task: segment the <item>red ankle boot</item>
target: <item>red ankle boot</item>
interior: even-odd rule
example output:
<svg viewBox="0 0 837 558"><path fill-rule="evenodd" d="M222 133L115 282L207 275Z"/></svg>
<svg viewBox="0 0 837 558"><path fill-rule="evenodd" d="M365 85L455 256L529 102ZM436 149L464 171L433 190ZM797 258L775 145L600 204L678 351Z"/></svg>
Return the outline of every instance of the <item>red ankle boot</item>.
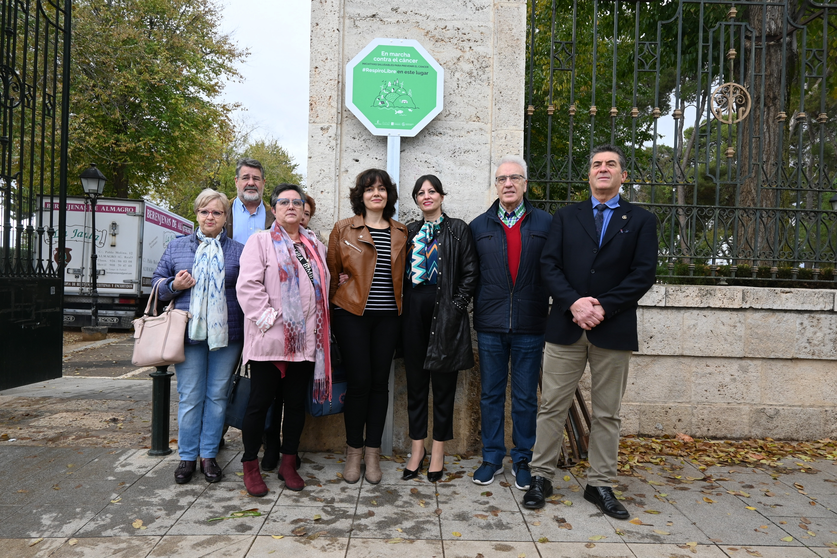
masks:
<svg viewBox="0 0 837 558"><path fill-rule="evenodd" d="M262 478L257 458L253 460L244 462L243 461L244 481L245 487L250 495L256 497L261 497L266 495L269 491Z"/></svg>
<svg viewBox="0 0 837 558"><path fill-rule="evenodd" d="M284 481L287 488L294 491L300 491L304 488L305 484L303 480L296 471L297 458L296 454L282 454L280 465L278 472L278 478Z"/></svg>

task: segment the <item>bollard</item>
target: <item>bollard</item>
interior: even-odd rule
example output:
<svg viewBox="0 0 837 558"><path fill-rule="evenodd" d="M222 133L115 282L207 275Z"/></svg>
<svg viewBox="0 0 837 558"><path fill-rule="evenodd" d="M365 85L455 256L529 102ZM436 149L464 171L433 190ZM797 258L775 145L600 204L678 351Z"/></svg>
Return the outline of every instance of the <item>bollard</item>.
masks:
<svg viewBox="0 0 837 558"><path fill-rule="evenodd" d="M151 449L147 454L151 456L162 456L170 454L173 450L169 448L170 402L172 372L168 372L168 365L156 366L156 371L148 375L153 379L152 408L152 422L151 426L152 432Z"/></svg>

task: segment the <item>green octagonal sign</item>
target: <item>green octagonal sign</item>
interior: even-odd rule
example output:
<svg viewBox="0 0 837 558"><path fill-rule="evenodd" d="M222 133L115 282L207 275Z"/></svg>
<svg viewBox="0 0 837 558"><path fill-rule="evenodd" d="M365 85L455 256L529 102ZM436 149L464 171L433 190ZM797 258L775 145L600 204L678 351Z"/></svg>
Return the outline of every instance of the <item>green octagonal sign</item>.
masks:
<svg viewBox="0 0 837 558"><path fill-rule="evenodd" d="M444 70L416 40L379 38L372 41L347 64L346 97L347 107L366 127L374 135L413 137L443 109L443 92Z"/></svg>

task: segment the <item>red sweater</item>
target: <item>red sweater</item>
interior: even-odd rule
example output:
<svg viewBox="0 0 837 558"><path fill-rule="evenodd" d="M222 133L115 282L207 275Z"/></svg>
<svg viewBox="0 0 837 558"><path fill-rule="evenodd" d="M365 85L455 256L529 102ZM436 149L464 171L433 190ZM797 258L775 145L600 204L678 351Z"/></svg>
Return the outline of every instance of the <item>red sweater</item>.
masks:
<svg viewBox="0 0 837 558"><path fill-rule="evenodd" d="M513 227L503 226L506 237L508 262L508 266L512 279L515 284L519 268L522 248L521 234L520 229L522 222L529 215L526 213L518 220Z"/></svg>

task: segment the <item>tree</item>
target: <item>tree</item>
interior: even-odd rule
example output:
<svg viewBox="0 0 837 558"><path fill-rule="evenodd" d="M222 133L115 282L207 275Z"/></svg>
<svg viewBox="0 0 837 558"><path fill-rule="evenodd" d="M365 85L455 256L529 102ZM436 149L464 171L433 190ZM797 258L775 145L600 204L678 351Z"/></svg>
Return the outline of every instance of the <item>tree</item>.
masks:
<svg viewBox="0 0 837 558"><path fill-rule="evenodd" d="M166 198L155 198L166 203L171 210L180 215L187 217L194 217L192 202L199 192L208 187L225 193L229 198L235 197L237 192L234 181L237 161L242 158L252 158L261 162L265 171L265 184L264 199L268 202L274 185L284 182L303 185L303 178L297 171L298 165L275 138L250 139L252 131L247 129L245 124L239 122L235 133L224 142L217 143L212 146L213 154L204 161L204 165L189 179L182 180L172 186Z"/></svg>
<svg viewBox="0 0 837 558"><path fill-rule="evenodd" d="M211 0L80 0L74 4L70 144L70 170L79 172L94 161L108 179L106 194L121 197L138 197L152 192L163 198L166 188L193 177L232 134L229 114L235 107L218 101L225 80L240 77L234 65L247 54L219 32L220 8Z"/></svg>

